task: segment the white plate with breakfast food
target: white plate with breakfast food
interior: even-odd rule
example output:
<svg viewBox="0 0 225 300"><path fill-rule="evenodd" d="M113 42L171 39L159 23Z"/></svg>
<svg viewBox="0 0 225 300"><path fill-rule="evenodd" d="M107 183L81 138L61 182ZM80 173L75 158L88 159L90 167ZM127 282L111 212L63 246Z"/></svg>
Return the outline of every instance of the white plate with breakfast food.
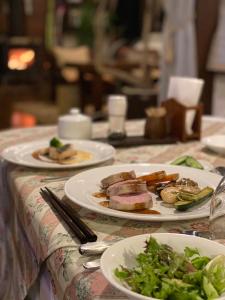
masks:
<svg viewBox="0 0 225 300"><path fill-rule="evenodd" d="M101 163L113 158L115 154L115 149L110 145L104 143L85 140L60 140L57 138L53 138L48 140L43 140L36 142L31 142L15 145L5 149L2 153L2 158L12 163L25 166L37 168L60 169L77 168L89 166L96 164Z"/></svg>
<svg viewBox="0 0 225 300"><path fill-rule="evenodd" d="M202 170L181 166L177 166L162 164L129 164L125 165L117 165L95 168L78 174L69 179L66 183L64 189L68 198L83 207L99 213L111 216L129 219L151 221L170 221L194 219L209 216L209 211L210 199L213 191L221 179L220 175L215 174Z"/></svg>

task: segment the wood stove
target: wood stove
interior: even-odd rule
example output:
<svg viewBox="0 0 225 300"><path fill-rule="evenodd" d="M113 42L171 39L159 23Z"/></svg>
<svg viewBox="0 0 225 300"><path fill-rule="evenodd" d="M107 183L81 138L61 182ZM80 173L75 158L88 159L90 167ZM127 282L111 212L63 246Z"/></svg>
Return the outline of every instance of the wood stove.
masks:
<svg viewBox="0 0 225 300"><path fill-rule="evenodd" d="M3 83L13 84L28 83L34 83L39 80L42 72L43 66L43 50L40 42L36 40L32 40L28 38L20 38L17 37L15 38L4 39L0 40L0 55L1 59L0 66L1 71L0 76L0 81Z"/></svg>
<svg viewBox="0 0 225 300"><path fill-rule="evenodd" d="M44 46L45 41L46 15L47 0L33 0L29 1L19 0L4 0L4 10L0 10L0 21L3 20L4 24L0 37L0 97L1 105L4 109L0 109L0 128L5 128L11 125L10 120L14 112L19 112L18 107L24 107L29 111L29 105L35 103L42 103L52 102L54 91L52 78L54 73L52 56L48 53ZM29 5L29 11L27 8Z"/></svg>

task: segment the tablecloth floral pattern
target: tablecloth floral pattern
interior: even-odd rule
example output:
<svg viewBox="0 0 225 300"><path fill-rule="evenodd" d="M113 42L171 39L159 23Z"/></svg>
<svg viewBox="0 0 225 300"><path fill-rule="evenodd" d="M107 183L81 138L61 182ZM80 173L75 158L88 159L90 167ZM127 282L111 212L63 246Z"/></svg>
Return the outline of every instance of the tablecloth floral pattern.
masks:
<svg viewBox="0 0 225 300"><path fill-rule="evenodd" d="M57 175L74 175L78 170L60 171L36 170L19 166L13 166L4 162L1 165L1 192L5 197L1 197L0 206L0 298L7 300L23 300L27 294L33 293L33 287L36 286L35 299L89 300L94 299L128 299L124 295L115 290L104 278L99 270L94 272L84 271L82 264L89 257L82 257L78 251L78 242L54 211L44 202L39 193L39 188L44 185L40 180L45 177ZM208 225L207 219L202 219L184 222L145 222L120 219L98 214L72 204L84 220L97 234L99 240L115 240L143 233L162 232L180 232L184 229L207 229ZM194 155L198 159L203 159L215 165L225 165L225 158L207 150L200 142L192 142L184 144L145 146L117 150L114 164L147 162L152 163L164 163L184 154ZM37 140L41 138L49 138L56 134L56 127L35 127L37 128L3 131L0 135L0 151L13 144ZM203 136L219 133L225 134L225 120L205 118L203 124ZM127 130L129 134L143 133L144 121L133 121L127 123ZM105 135L107 131L107 124L94 124L94 136L99 137ZM47 184L62 198L64 181Z"/></svg>

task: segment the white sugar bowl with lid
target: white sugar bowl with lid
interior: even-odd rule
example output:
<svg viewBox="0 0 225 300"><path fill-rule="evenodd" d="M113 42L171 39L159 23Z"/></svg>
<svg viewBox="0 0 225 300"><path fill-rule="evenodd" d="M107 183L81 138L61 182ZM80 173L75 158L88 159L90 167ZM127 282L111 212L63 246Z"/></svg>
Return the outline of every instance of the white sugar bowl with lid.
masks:
<svg viewBox="0 0 225 300"><path fill-rule="evenodd" d="M65 139L90 139L92 136L92 125L91 118L85 115L81 114L79 109L77 108L72 108L69 113L70 114L59 117L58 122L58 134L60 138Z"/></svg>

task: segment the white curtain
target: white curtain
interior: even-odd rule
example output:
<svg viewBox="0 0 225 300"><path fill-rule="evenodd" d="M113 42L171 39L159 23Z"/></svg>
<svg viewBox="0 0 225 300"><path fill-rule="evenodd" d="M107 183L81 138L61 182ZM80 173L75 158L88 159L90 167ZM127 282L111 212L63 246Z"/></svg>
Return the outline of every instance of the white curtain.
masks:
<svg viewBox="0 0 225 300"><path fill-rule="evenodd" d="M160 87L159 102L165 100L167 96L168 84L170 76L174 76L197 77L197 60L196 47L195 22L195 8L196 0L164 0L165 15L165 19L163 31L163 49L161 65L161 74Z"/></svg>

